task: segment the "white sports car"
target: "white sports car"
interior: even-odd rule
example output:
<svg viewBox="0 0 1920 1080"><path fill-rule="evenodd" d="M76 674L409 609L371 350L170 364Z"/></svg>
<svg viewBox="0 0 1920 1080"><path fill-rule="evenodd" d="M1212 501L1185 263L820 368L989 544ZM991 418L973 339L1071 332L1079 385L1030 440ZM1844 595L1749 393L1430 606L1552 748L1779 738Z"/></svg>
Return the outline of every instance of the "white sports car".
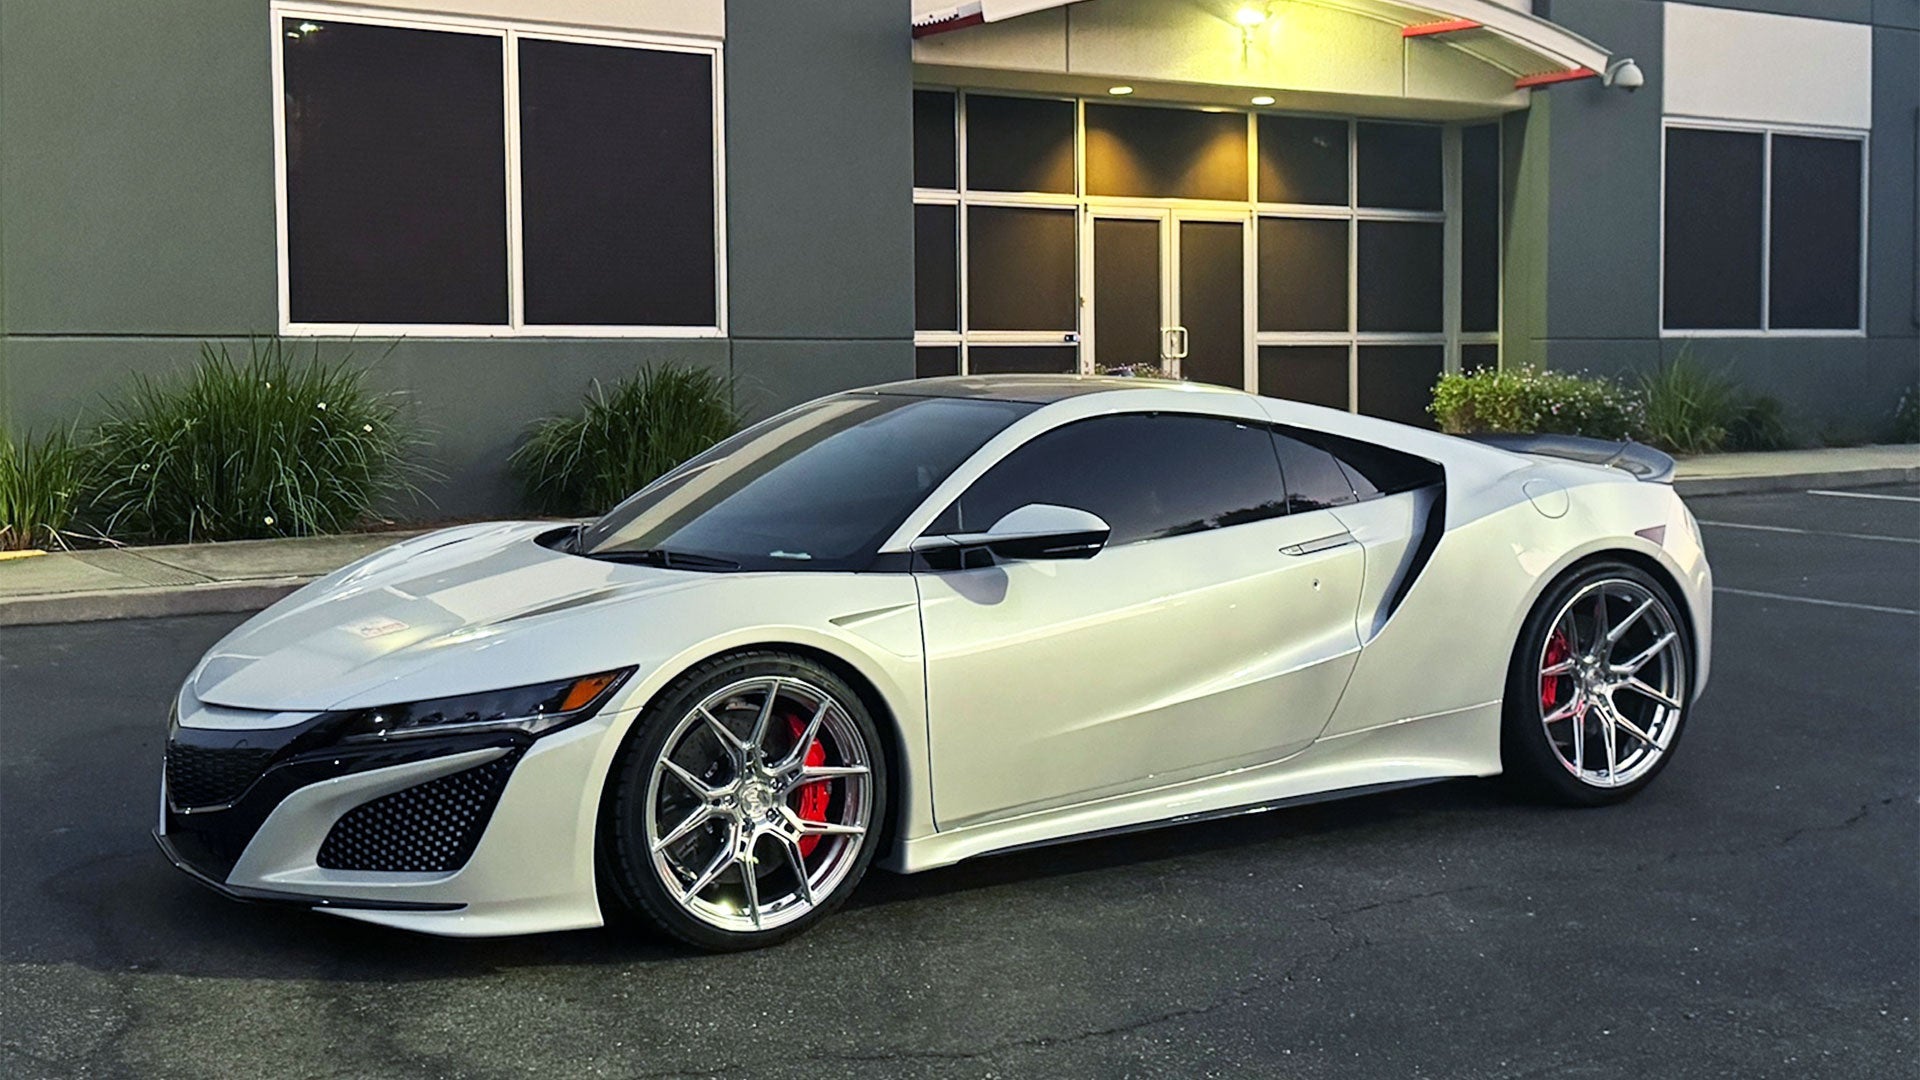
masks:
<svg viewBox="0 0 1920 1080"><path fill-rule="evenodd" d="M158 841L174 863L220 892L438 934L491 935L587 927L631 911L698 947L761 946L794 935L843 903L871 863L908 873L995 851L1451 778L1507 773L1538 794L1580 806L1617 801L1645 787L1669 760L1708 670L1711 588L1698 528L1668 483L1672 460L1638 445L1550 437L1509 439L1505 448L1238 391L1133 379L1021 377L928 379L827 396L760 423L676 469L588 526L527 522L462 526L407 540L311 584L238 627L205 656L180 690L167 741Z"/></svg>

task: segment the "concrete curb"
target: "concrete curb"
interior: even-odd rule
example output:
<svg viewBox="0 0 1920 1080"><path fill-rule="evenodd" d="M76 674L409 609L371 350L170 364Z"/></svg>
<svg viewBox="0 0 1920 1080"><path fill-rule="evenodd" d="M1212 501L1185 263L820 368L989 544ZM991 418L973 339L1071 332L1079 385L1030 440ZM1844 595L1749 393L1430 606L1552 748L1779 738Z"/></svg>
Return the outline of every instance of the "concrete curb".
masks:
<svg viewBox="0 0 1920 1080"><path fill-rule="evenodd" d="M280 578L255 581L211 583L188 586L101 590L15 598L0 604L0 627L57 624L165 616L258 611L303 586L311 578Z"/></svg>
<svg viewBox="0 0 1920 1080"><path fill-rule="evenodd" d="M1684 497L1764 493L1822 488L1862 487L1882 484L1920 482L1920 467L1894 467L1890 468L1766 475L1677 478L1674 483L1675 490Z"/></svg>

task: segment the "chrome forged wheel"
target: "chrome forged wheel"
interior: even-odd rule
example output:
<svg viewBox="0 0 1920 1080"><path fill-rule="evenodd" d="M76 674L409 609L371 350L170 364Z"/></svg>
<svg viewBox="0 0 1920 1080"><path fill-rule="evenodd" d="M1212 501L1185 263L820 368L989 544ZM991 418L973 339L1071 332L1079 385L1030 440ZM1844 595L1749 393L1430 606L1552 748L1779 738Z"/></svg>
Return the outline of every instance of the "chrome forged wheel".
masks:
<svg viewBox="0 0 1920 1080"><path fill-rule="evenodd" d="M796 932L842 900L869 863L884 793L884 770L874 729L855 695L837 677L799 658L776 656L727 664L664 696L627 763L616 822L627 827L615 846L637 905L678 936L706 947L736 948L768 943Z"/></svg>
<svg viewBox="0 0 1920 1080"><path fill-rule="evenodd" d="M1689 645L1677 608L1665 589L1635 567L1602 564L1549 591L1523 633L1510 680L1503 748L1510 770L1568 801L1589 804L1614 801L1638 790L1665 764L1676 743L1689 699Z"/></svg>

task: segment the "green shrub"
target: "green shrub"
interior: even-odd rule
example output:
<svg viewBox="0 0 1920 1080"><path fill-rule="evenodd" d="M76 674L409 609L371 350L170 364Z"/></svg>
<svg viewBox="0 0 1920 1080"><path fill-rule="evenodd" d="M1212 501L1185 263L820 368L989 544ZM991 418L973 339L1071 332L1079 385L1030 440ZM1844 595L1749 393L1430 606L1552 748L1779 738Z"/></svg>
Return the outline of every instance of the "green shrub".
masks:
<svg viewBox="0 0 1920 1080"><path fill-rule="evenodd" d="M1799 445L1799 441L1786 417L1784 407L1778 399L1764 395L1743 398L1728 426L1727 449L1759 451L1789 449Z"/></svg>
<svg viewBox="0 0 1920 1080"><path fill-rule="evenodd" d="M244 363L234 361L224 346L204 345L198 363L184 378L159 380L137 377L126 400L112 402L96 433L101 471L94 506L109 535L147 541L197 541L306 535L347 530L367 522L384 503L403 492L417 492L411 481L427 471L408 460L424 441L407 420L402 394L368 389L363 368L321 362L318 345L304 361L278 339L254 342Z"/></svg>
<svg viewBox="0 0 1920 1080"><path fill-rule="evenodd" d="M38 437L26 433L16 442L9 432L0 430L0 550L66 547L69 529L84 494L90 468L89 448L68 429L56 428Z"/></svg>
<svg viewBox="0 0 1920 1080"><path fill-rule="evenodd" d="M1684 350L1641 377L1640 388L1646 404L1646 436L1653 445L1673 452L1691 454L1715 452L1726 448L1732 427L1737 423L1743 408L1743 399L1736 385L1721 370L1707 368Z"/></svg>
<svg viewBox="0 0 1920 1080"><path fill-rule="evenodd" d="M1920 443L1920 383L1904 389L1896 405L1891 434L1893 441L1900 443Z"/></svg>
<svg viewBox="0 0 1920 1080"><path fill-rule="evenodd" d="M1629 438L1639 429L1642 417L1641 404L1633 393L1610 379L1522 366L1443 375L1436 385L1431 411L1448 433L1546 433L1583 435L1611 439Z"/></svg>
<svg viewBox="0 0 1920 1080"><path fill-rule="evenodd" d="M677 364L660 364L604 388L596 379L578 415L545 418L530 427L526 441L513 454L509 463L522 482L528 501L544 513L571 515L604 511L672 468L735 432L741 421L732 403L732 385L706 370Z"/></svg>

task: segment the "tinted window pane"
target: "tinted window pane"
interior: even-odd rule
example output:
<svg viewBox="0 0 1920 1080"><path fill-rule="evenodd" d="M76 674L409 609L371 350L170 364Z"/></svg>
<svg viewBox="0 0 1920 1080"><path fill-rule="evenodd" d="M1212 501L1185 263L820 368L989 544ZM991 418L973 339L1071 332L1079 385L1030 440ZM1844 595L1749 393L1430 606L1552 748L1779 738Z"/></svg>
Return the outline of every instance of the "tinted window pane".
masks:
<svg viewBox="0 0 1920 1080"><path fill-rule="evenodd" d="M971 94L966 98L968 185L975 190L1070 193L1075 192L1075 105L1069 101L1000 97Z"/></svg>
<svg viewBox="0 0 1920 1080"><path fill-rule="evenodd" d="M1239 388L1246 384L1244 257L1245 226L1239 222L1189 220L1180 222L1180 316L1187 330L1187 354L1180 362L1181 375L1192 380Z"/></svg>
<svg viewBox="0 0 1920 1080"><path fill-rule="evenodd" d="M1432 390L1443 369L1444 351L1442 346L1363 346L1358 349L1358 412L1420 427L1435 428L1437 423L1427 410L1432 400Z"/></svg>
<svg viewBox="0 0 1920 1080"><path fill-rule="evenodd" d="M1856 329L1860 326L1861 188L1862 142L1852 140L1774 135L1772 153L1769 325L1774 328L1823 329Z"/></svg>
<svg viewBox="0 0 1920 1080"><path fill-rule="evenodd" d="M326 22L315 31L301 31L307 20L283 20L290 319L297 322L464 324L503 324L508 320L507 289L503 41L499 37Z"/></svg>
<svg viewBox="0 0 1920 1080"><path fill-rule="evenodd" d="M1259 349L1259 394L1283 398L1344 410L1349 408L1349 348L1345 345L1308 345L1304 346L1266 346Z"/></svg>
<svg viewBox="0 0 1920 1080"><path fill-rule="evenodd" d="M1343 120L1325 120L1262 114L1258 118L1258 201L1320 204L1344 206L1349 204L1348 165L1348 123Z"/></svg>
<svg viewBox="0 0 1920 1080"><path fill-rule="evenodd" d="M820 400L756 426L721 443L658 480L589 527L579 545L594 554L660 549L733 561L743 569L822 570L863 569L886 536L964 459L1033 406L1001 401L846 394Z"/></svg>
<svg viewBox="0 0 1920 1080"><path fill-rule="evenodd" d="M1499 317L1501 197L1500 128L1496 123L1465 128L1462 133L1461 282L1461 328L1467 332L1491 332L1497 330Z"/></svg>
<svg viewBox="0 0 1920 1080"><path fill-rule="evenodd" d="M1243 201L1247 198L1247 121L1244 114L1202 112L1197 110L1089 104L1086 109L1087 193L1098 196L1187 198Z"/></svg>
<svg viewBox="0 0 1920 1080"><path fill-rule="evenodd" d="M713 326L717 320L711 57L703 54L522 39L519 49L525 312L529 324Z"/></svg>
<svg viewBox="0 0 1920 1080"><path fill-rule="evenodd" d="M1443 469L1433 462L1372 443L1331 434L1314 432L1300 435L1332 453L1339 462L1358 496L1363 499L1379 495L1389 495L1411 490L1441 481L1444 476Z"/></svg>
<svg viewBox="0 0 1920 1080"><path fill-rule="evenodd" d="M919 204L915 206L916 308L916 328L924 330L958 330L958 272L957 231L958 209L955 205Z"/></svg>
<svg viewBox="0 0 1920 1080"><path fill-rule="evenodd" d="M975 206L968 209L968 244L969 328L979 330L1077 330L1075 211L1050 209Z"/></svg>
<svg viewBox="0 0 1920 1080"><path fill-rule="evenodd" d="M922 346L915 349L916 378L959 375L960 371L959 352L958 346Z"/></svg>
<svg viewBox="0 0 1920 1080"><path fill-rule="evenodd" d="M1265 430L1228 421L1180 415L1122 415L1074 423L1039 436L988 471L960 498L959 529L984 531L1005 514L1027 503L1043 502L1082 508L1102 517L1112 527L1111 545L1219 528L1274 516L1282 511L1280 473Z"/></svg>
<svg viewBox="0 0 1920 1080"><path fill-rule="evenodd" d="M1358 205L1365 207L1438 211L1443 207L1441 129L1436 126L1362 122L1357 125L1357 183Z"/></svg>
<svg viewBox="0 0 1920 1080"><path fill-rule="evenodd" d="M956 149L955 94L945 91L916 90L914 94L914 183L916 187L951 189L956 187Z"/></svg>
<svg viewBox="0 0 1920 1080"><path fill-rule="evenodd" d="M1098 363L1110 367L1138 364L1159 364L1161 348L1161 226L1159 221L1098 217L1094 221L1094 328Z"/></svg>
<svg viewBox="0 0 1920 1080"><path fill-rule="evenodd" d="M1344 331L1348 329L1348 221L1339 220L1262 218L1259 222L1258 312L1260 329L1270 331Z"/></svg>
<svg viewBox="0 0 1920 1080"><path fill-rule="evenodd" d="M1286 507L1289 513L1307 512L1355 502L1356 496L1345 473L1329 452L1288 435L1273 431L1271 441L1280 461L1286 487Z"/></svg>
<svg viewBox="0 0 1920 1080"><path fill-rule="evenodd" d="M1073 346L989 346L973 345L968 350L969 373L974 374L1004 374L1019 373L1072 374L1078 369L1078 349Z"/></svg>
<svg viewBox="0 0 1920 1080"><path fill-rule="evenodd" d="M1675 129L1667 132L1664 277L1664 326L1675 329L1759 328L1761 313L1762 219L1764 136L1756 133Z"/></svg>
<svg viewBox="0 0 1920 1080"><path fill-rule="evenodd" d="M1358 321L1361 332L1440 332L1443 328L1442 298L1443 280L1443 226L1439 223L1390 221L1361 221L1358 226Z"/></svg>
<svg viewBox="0 0 1920 1080"><path fill-rule="evenodd" d="M1460 346L1460 368L1463 373L1497 368L1499 363L1499 346L1490 344L1469 344Z"/></svg>

